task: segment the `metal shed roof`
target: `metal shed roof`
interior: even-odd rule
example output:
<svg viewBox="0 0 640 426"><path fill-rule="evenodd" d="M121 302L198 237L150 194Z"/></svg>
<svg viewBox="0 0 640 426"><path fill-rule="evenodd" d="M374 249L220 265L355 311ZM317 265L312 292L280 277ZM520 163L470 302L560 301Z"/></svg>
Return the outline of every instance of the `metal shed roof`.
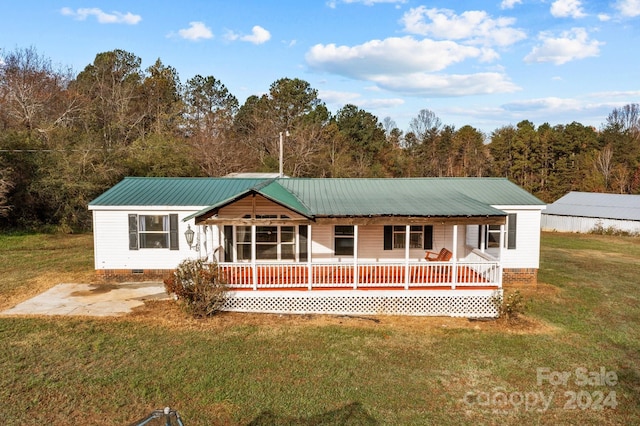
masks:
<svg viewBox="0 0 640 426"><path fill-rule="evenodd" d="M545 205L541 201L506 179L498 178L429 178L383 179L320 179L290 178L268 179L214 178L126 178L89 204L89 209L95 209L99 206L209 206L195 215L200 215L252 193L258 193L307 217L382 216L503 216L506 214L491 205Z"/></svg>
<svg viewBox="0 0 640 426"><path fill-rule="evenodd" d="M542 213L548 215L568 216L611 219L640 221L640 195L613 194L599 193L575 192L571 192L552 203Z"/></svg>

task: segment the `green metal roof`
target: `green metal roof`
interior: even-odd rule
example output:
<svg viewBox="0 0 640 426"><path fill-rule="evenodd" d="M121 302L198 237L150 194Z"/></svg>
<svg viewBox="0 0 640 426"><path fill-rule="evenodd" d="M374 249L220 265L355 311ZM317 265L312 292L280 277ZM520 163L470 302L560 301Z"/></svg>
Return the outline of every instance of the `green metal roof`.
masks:
<svg viewBox="0 0 640 426"><path fill-rule="evenodd" d="M89 203L89 207L100 206L209 206L226 199L230 199L238 194L264 182L266 179L224 178L169 178L147 177L126 177L126 178Z"/></svg>
<svg viewBox="0 0 640 426"><path fill-rule="evenodd" d="M504 216L504 212L491 205L545 205L541 201L506 179L500 178L429 178L383 179L328 179L294 178L262 179L232 178L126 178L89 204L90 208L100 206L148 206L155 205L178 206L207 206L193 217L221 207L252 193L258 193L275 202L308 217L383 216L415 216L422 217L445 216Z"/></svg>

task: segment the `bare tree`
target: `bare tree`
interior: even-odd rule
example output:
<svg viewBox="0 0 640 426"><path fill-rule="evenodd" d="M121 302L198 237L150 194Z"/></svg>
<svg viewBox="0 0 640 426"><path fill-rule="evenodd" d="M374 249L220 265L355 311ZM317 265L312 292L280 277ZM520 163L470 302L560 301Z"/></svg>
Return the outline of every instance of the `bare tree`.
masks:
<svg viewBox="0 0 640 426"><path fill-rule="evenodd" d="M79 97L72 91L68 91L68 85L73 77L71 70L55 70L50 60L41 55L33 48L17 49L0 57L0 119L4 126L19 129L34 130L46 136L53 129L68 123L73 113L78 111L79 105Z"/></svg>
<svg viewBox="0 0 640 426"><path fill-rule="evenodd" d="M606 145L597 155L595 159L595 166L597 171L602 174L606 191L609 187L609 182L612 170L613 165L612 161L613 157L613 150L610 145Z"/></svg>
<svg viewBox="0 0 640 426"><path fill-rule="evenodd" d="M636 138L640 136L640 104L628 104L620 108L616 108L611 112L607 118L607 124L618 129L623 132L631 132Z"/></svg>
<svg viewBox="0 0 640 426"><path fill-rule="evenodd" d="M417 116L410 121L410 129L418 138L418 139L424 143L426 139L430 139L436 136L442 126L442 122L433 111L426 109L421 109Z"/></svg>

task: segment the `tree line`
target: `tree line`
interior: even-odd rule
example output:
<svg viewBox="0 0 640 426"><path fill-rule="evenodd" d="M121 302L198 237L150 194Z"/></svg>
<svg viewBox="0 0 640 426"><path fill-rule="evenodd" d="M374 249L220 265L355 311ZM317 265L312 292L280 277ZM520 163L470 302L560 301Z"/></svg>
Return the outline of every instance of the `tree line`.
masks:
<svg viewBox="0 0 640 426"><path fill-rule="evenodd" d="M48 227L69 232L90 229L91 221L87 203L126 176L222 176L236 172L277 172L279 168L279 145L281 133L284 147L283 166L285 175L296 177L358 177L499 176L507 178L549 203L571 190L626 193L640 193L640 105L632 104L613 109L599 130L576 122L565 125L535 125L528 121L501 127L486 135L469 125L460 128L443 123L432 110L422 109L410 122L410 128L402 132L390 117L382 119L350 103L332 114L309 83L300 79L283 78L273 82L265 95L248 97L243 104L215 77L197 75L181 83L176 69L160 61L142 70L140 57L120 49L96 54L95 60L76 75L69 69L57 68L34 48L18 48L9 52L0 52L0 229L40 229Z"/></svg>

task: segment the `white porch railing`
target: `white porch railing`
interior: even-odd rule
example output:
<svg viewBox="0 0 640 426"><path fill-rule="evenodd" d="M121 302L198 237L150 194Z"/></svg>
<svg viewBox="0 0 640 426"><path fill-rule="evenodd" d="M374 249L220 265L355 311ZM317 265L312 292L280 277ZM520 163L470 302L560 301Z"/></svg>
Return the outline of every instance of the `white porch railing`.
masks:
<svg viewBox="0 0 640 426"><path fill-rule="evenodd" d="M360 262L357 266L341 263L301 263L259 262L254 265L248 263L221 263L219 266L224 278L231 289L384 289L409 289L501 288L501 270L500 263L496 261L459 261L457 262L395 262L391 263L371 262Z"/></svg>

